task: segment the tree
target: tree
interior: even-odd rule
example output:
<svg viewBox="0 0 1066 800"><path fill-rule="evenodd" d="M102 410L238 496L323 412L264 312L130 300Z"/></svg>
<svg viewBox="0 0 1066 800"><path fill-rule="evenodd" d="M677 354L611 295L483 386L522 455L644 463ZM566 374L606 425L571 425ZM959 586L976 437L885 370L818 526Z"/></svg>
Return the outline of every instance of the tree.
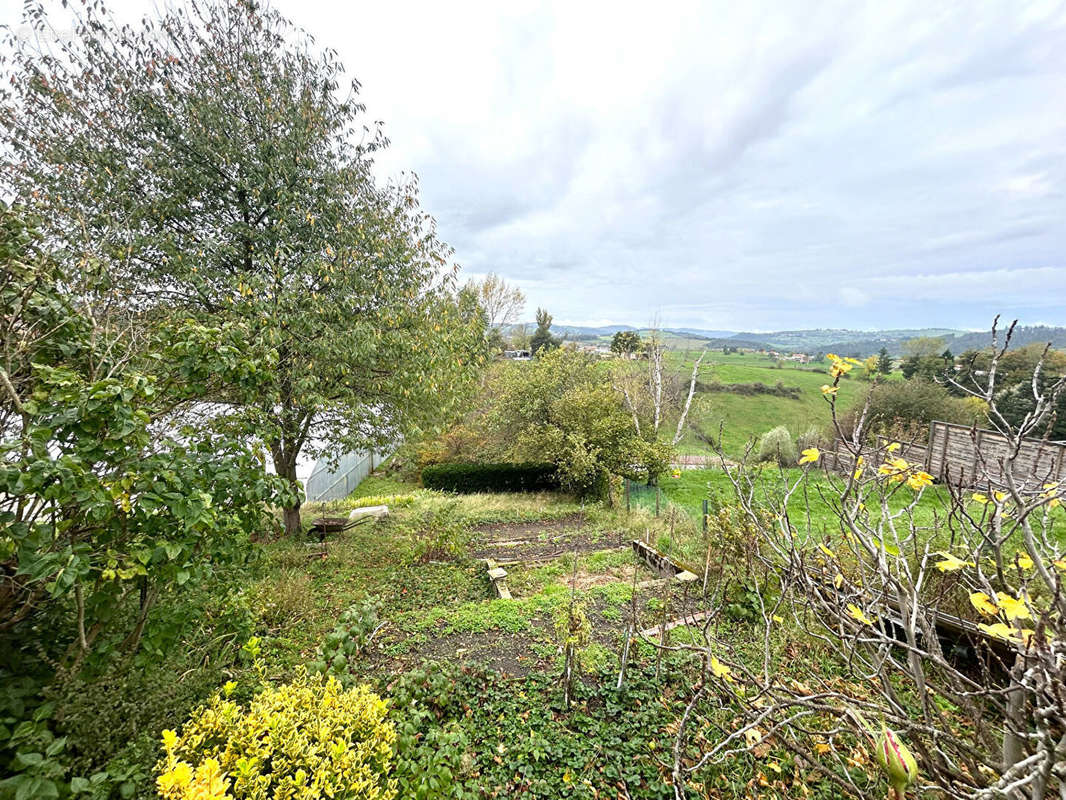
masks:
<svg viewBox="0 0 1066 800"><path fill-rule="evenodd" d="M263 472L261 451L244 439L186 423L179 429L159 424L176 402L196 396L199 383L212 374L252 384L263 367L245 347L242 330L209 329L192 322L161 330L134 350L129 327L113 327L93 304L65 289L65 270L43 250L40 238L21 215L0 206L0 533L0 630L6 631L51 611L70 621L67 653L57 657L74 674L90 653L104 651L130 654L137 650L150 613L160 595L177 586L191 586L216 564L245 555L251 536L270 530L269 504L291 502L291 486ZM168 386L148 370L160 363L174 363L183 378Z"/></svg>
<svg viewBox="0 0 1066 800"><path fill-rule="evenodd" d="M913 782L915 794L964 800L998 797L1038 800L1066 793L1066 765L1060 710L1066 699L1066 601L1062 593L1061 540L1053 530L1064 522L1060 485L1028 480L1022 440L1043 428L1066 379L1060 379L1035 397L1035 410L1020 426L1003 428L1010 441L996 452L996 465L979 466L974 486L948 486L920 511L923 493L936 491L920 464L909 463L897 443L866 447L862 429L838 432L855 468L835 474L816 449L804 455L805 471L796 477L769 482L743 466L726 472L753 540L748 546L757 564L747 571L758 594L758 634L741 644L708 621L697 644L672 645L701 655L702 671L673 747L675 797L685 797L685 777L698 766L728 762L764 740L796 757L833 783L835 796L870 797L871 784L860 768L870 750L898 755L897 766L885 765L896 798ZM939 623L967 619L978 664L962 659L944 640L952 637ZM698 711L702 697L728 709L729 727L719 735ZM975 396L989 405L991 418L999 420L993 378ZM812 521L813 495L821 498L833 522ZM833 658L828 671L824 659L796 658L808 645ZM752 639L765 643L755 660L747 646ZM1007 350L995 347L988 376ZM783 634L788 644L781 653L771 644ZM836 419L835 394L826 394L831 414Z"/></svg>
<svg viewBox="0 0 1066 800"><path fill-rule="evenodd" d="M550 332L552 317L545 309L538 308L536 314L536 319L537 327L534 333L530 339L530 346L531 350L534 355L543 350L550 350L559 347L561 341Z"/></svg>
<svg viewBox="0 0 1066 800"><path fill-rule="evenodd" d="M862 364L864 372L863 377L868 380L874 379L879 373L878 369L879 361L877 356L870 356L862 361Z"/></svg>
<svg viewBox="0 0 1066 800"><path fill-rule="evenodd" d="M330 51L322 52L275 11L248 0L194 1L134 29L117 30L97 6L88 4L55 55L34 49L31 37L12 37L13 71L0 114L13 169L4 171L7 190L38 211L72 281L91 263L99 264L111 286L120 287L143 320L188 319L207 326L241 325L249 348L270 365L252 397L230 382L214 380L203 397L267 443L276 471L296 486L296 463L301 456L334 456L416 433L456 402L482 347L482 319L468 298L456 293L448 249L436 238L432 221L419 210L414 181L379 186L371 174L372 155L388 143L377 129L364 125L356 81L342 94L343 69ZM284 508L287 531L299 527L299 499ZM48 23L33 4L26 20L38 29Z"/></svg>
<svg viewBox="0 0 1066 800"><path fill-rule="evenodd" d="M971 392L992 380L998 410L1004 422L1015 427L1025 424L1026 417L1036 411L1036 397L1047 392L1066 372L1066 353L1051 349L1049 345L1030 344L1018 348L1006 350L999 357L994 350L968 351L962 355L956 381L948 386L959 395ZM1059 393L1053 401L1051 413L1047 415L1044 429L1037 432L1039 436L1048 435L1053 439L1066 439L1066 393ZM993 426L999 427L999 420L992 420ZM995 359L995 371L990 370Z"/></svg>
<svg viewBox="0 0 1066 800"><path fill-rule="evenodd" d="M933 356L937 356L945 345L945 340L941 337L922 336L909 339L903 342L901 346L902 351L905 356L916 356L920 357Z"/></svg>
<svg viewBox="0 0 1066 800"><path fill-rule="evenodd" d="M476 294L479 306L485 311L489 329L497 329L514 323L521 314L525 303L525 295L519 288L511 286L502 278L491 271L480 281L471 281L467 284Z"/></svg>
<svg viewBox="0 0 1066 800"><path fill-rule="evenodd" d="M649 444L659 443L661 429L669 415L677 414L676 424L668 444L671 455L683 436L688 415L691 408L702 362L708 351L702 349L694 362L687 386L683 386L677 376L667 373L665 369L665 349L656 330L652 329L644 343L644 350L648 357L642 365L619 364L612 372L612 380L630 414L635 431ZM647 465L649 483L654 483L668 464L657 462Z"/></svg>
<svg viewBox="0 0 1066 800"><path fill-rule="evenodd" d="M886 348L882 347L879 352L877 363L877 371L882 375L889 375L892 371L892 360Z"/></svg>
<svg viewBox="0 0 1066 800"><path fill-rule="evenodd" d="M622 330L616 332L612 338L610 347L611 351L617 354L628 358L640 351L643 343L638 332L630 330Z"/></svg>
<svg viewBox="0 0 1066 800"><path fill-rule="evenodd" d="M601 365L586 355L562 348L545 351L529 364L504 363L492 377L485 395L493 398L484 423L499 444L500 456L520 461L547 461L557 465L565 486L580 493L603 494L609 475L623 475L633 478L643 477L640 464L666 462L666 452L638 435Z"/></svg>
<svg viewBox="0 0 1066 800"><path fill-rule="evenodd" d="M971 424L973 420L972 412L960 398L953 397L944 386L921 378L914 378L900 382L883 382L871 386L861 404L840 414L839 425L850 435L859 425L860 415L866 413L862 428L869 434L893 435L904 439L921 438L933 420L962 424Z"/></svg>
<svg viewBox="0 0 1066 800"><path fill-rule="evenodd" d="M512 349L519 350L528 350L530 347L531 337L528 331L528 327L524 322L511 327L509 338L509 342Z"/></svg>
<svg viewBox="0 0 1066 800"><path fill-rule="evenodd" d="M469 281L466 287L475 294L478 304L484 313L487 337L490 349L496 351L502 350L504 345L503 328L514 323L521 313L525 303L525 297L520 289L511 286L494 273L489 273L480 281Z"/></svg>

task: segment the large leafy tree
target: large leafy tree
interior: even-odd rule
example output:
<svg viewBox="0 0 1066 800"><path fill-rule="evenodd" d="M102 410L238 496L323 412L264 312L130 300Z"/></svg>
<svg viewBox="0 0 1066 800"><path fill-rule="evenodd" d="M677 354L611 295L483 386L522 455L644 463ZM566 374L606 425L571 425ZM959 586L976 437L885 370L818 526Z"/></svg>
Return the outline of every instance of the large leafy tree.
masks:
<svg viewBox="0 0 1066 800"><path fill-rule="evenodd" d="M419 210L414 180L382 185L372 174L372 155L387 143L376 126L366 124L356 81L345 86L342 65L274 11L251 0L193 1L135 27L116 28L100 5L88 2L74 19L72 38L58 40L58 53L40 49L31 36L12 40L13 59L0 119L13 158L5 176L8 191L38 210L70 276L90 259L104 265L110 285L121 287L144 320L187 319L214 326L240 324L251 347L272 363L253 393L220 378L209 382L204 397L239 423L253 427L269 447L277 473L294 482L298 458L382 444L428 425L457 398L472 361L481 356L483 319L470 298L456 293L449 251L436 237L432 221ZM49 24L40 6L29 5L26 20L39 31ZM299 501L284 509L288 531L299 525Z"/></svg>
<svg viewBox="0 0 1066 800"><path fill-rule="evenodd" d="M629 330L621 330L616 332L612 338L610 349L614 353L628 357L635 353L639 352L643 344L640 336L637 331Z"/></svg>

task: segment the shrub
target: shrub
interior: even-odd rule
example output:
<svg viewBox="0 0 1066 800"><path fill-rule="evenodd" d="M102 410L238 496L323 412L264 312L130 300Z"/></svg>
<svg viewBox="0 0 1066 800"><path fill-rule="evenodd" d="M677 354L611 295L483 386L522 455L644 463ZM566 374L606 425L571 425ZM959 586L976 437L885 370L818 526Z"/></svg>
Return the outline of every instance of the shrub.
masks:
<svg viewBox="0 0 1066 800"><path fill-rule="evenodd" d="M331 674L345 684L351 680L350 661L356 659L362 655L380 624L380 613L382 605L377 597L369 596L360 603L352 605L343 613L334 629L318 649L317 660L309 665L312 671Z"/></svg>
<svg viewBox="0 0 1066 800"><path fill-rule="evenodd" d="M469 538L467 528L460 517L458 507L458 501L454 499L439 506L427 509L416 522L414 554L416 561L421 562L453 560L462 556Z"/></svg>
<svg viewBox="0 0 1066 800"><path fill-rule="evenodd" d="M555 466L550 464L524 463L447 463L428 467L422 471L422 483L426 488L461 493L494 492L530 492L559 489L560 483Z"/></svg>
<svg viewBox="0 0 1066 800"><path fill-rule="evenodd" d="M758 381L747 383L732 383L724 384L717 381L706 383L697 381L696 387L698 391L714 393L731 393L749 396L762 395L778 396L799 401L801 397L801 388L794 386L785 386L782 381L777 381L772 387Z"/></svg>
<svg viewBox="0 0 1066 800"><path fill-rule="evenodd" d="M763 462L773 462L783 466L794 466L797 462L797 454L792 437L785 426L777 426L762 436L759 444L758 461Z"/></svg>
<svg viewBox="0 0 1066 800"><path fill-rule="evenodd" d="M805 432L798 437L796 447L798 452L811 448L821 448L825 443L825 438L816 426L810 426Z"/></svg>
<svg viewBox="0 0 1066 800"><path fill-rule="evenodd" d="M245 710L228 697L235 685L230 684L206 706L195 712L179 734L173 731L163 731L164 757L157 766L159 795L166 800L266 798L345 798L365 800L393 800L397 795L396 782L389 777L396 732L386 718L387 704L366 686L345 690L336 678L325 678L300 670L292 683L263 690Z"/></svg>
<svg viewBox="0 0 1066 800"><path fill-rule="evenodd" d="M891 435L904 441L924 438L930 421L939 421L970 425L974 420L974 412L964 400L951 396L943 386L921 378L915 378L903 381L893 381L876 384L870 388L867 397L869 404L867 434ZM841 416L840 425L845 436L851 436L854 430L857 414L864 405L861 401L850 411Z"/></svg>

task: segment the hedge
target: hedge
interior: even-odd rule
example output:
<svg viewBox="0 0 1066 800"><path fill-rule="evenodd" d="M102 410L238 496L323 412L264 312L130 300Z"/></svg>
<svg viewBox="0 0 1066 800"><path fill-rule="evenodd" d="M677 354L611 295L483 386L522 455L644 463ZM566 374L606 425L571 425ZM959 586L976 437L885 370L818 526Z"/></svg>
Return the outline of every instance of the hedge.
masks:
<svg viewBox="0 0 1066 800"><path fill-rule="evenodd" d="M560 489L560 482L555 465L538 463L444 463L427 467L422 472L422 483L426 488L460 493L495 492L529 492Z"/></svg>

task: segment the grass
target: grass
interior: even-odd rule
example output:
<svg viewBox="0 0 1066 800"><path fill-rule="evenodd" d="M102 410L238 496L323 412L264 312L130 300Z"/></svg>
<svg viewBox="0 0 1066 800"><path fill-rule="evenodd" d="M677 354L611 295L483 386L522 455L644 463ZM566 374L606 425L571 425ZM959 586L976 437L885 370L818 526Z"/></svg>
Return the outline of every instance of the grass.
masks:
<svg viewBox="0 0 1066 800"><path fill-rule="evenodd" d="M708 497L712 509L734 503L734 491L728 475L722 469L711 468L695 470L683 470L679 479L667 475L659 480L663 493L673 504L681 507L693 517L699 518L702 513L702 500ZM839 528L837 518L828 500L834 497L836 490L834 483L821 472L811 471L805 493L802 488L790 498L789 513L794 525L815 530L835 530ZM804 472L798 468L779 470L773 466L758 470L759 488L770 496L780 496L786 484L792 486ZM946 512L950 500L946 487L934 486L923 491L916 512L916 520L921 524L931 524L935 513ZM901 509L913 499L913 493L908 489L901 488L890 500L890 509ZM810 525L806 522L809 504Z"/></svg>
<svg viewBox="0 0 1066 800"><path fill-rule="evenodd" d="M811 428L823 430L830 424L830 412L819 387L831 381L827 373L812 371L821 365L802 365L795 362L780 362L778 367L770 357L751 353L716 353L712 351L704 360L701 370L701 383L716 381L723 384L759 382L771 386L779 382L786 386L800 388L800 399L769 395L745 395L722 392L703 392L696 395L689 419L716 440L721 428L723 450L730 458L739 458L750 440L779 425L784 425L795 438ZM837 399L838 412L847 410L862 396L869 384L859 377L842 379ZM673 351L668 354L668 364L687 380L697 354L689 351ZM708 454L708 448L689 431L678 445L682 453Z"/></svg>
<svg viewBox="0 0 1066 800"><path fill-rule="evenodd" d="M629 548L617 544L645 534L652 542L698 536L699 503L710 490L723 496L728 485L721 470L697 470L662 481L670 507L687 510L656 518L643 509L584 505L562 494L445 496L378 473L367 479L353 496L332 505L341 511L362 497L409 495L412 503L390 510L390 517L328 537L325 559L314 544L292 537L263 544L259 558L234 585L203 587L217 602L248 616L245 628L231 635L225 654L211 655L212 673L194 665L188 671L203 679L143 729L144 791L151 793L151 765L158 757L158 727L179 727L190 709L225 680L244 680L251 668L235 654L250 635L260 637L263 665L272 683L289 680L298 666L316 660L316 651L343 611L371 596L380 599L382 626L370 646L349 663L354 676L386 694L425 659L476 666L452 674L439 705L462 709L448 730L462 725L468 737L452 767L469 788L494 786L505 796L594 798L614 795L615 779L602 778L603 765L615 758L634 798L657 800L673 795L660 777L655 754L671 746L669 727L685 709L695 661L683 653L667 654L657 683L654 650L638 641L631 649L628 683L620 695L614 688L623 634L636 607L638 629L658 623L664 602L672 619L690 597L677 581L664 581L641 589L634 599L634 584L658 577L638 563ZM441 508L446 510L469 544L478 525L552 521L581 512L583 516L550 535L563 539L577 530L605 548L559 558L551 563L508 566L514 601L496 599L482 564L467 550L442 563L419 563L417 543ZM561 646L555 623L574 597L584 607L592 635L577 657L584 669L573 714L561 708ZM736 597L714 623L738 653L757 659L761 642L754 627L736 618ZM755 761L706 775L733 789L719 796L746 797L759 767ZM716 702L704 709L721 726L732 725L733 710ZM584 763L587 785L572 784L561 777ZM790 638L774 639L774 655L786 664ZM674 641L694 640L694 631L681 628L671 634ZM200 613L200 617L218 623L219 613ZM526 526L522 535L536 538L538 530ZM398 706L391 711L399 720L406 711ZM438 753L432 738L426 748Z"/></svg>

